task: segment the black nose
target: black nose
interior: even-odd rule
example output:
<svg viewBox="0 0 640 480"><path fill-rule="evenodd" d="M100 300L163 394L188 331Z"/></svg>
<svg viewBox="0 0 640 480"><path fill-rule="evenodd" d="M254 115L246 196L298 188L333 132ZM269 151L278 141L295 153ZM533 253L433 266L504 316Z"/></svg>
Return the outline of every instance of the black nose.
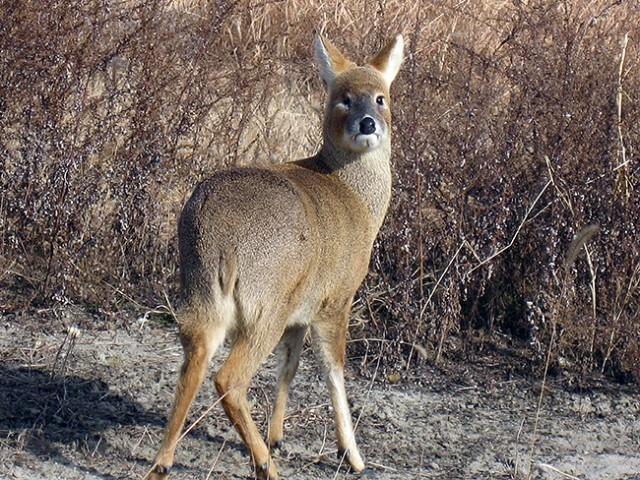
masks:
<svg viewBox="0 0 640 480"><path fill-rule="evenodd" d="M363 134L368 135L374 133L376 129L375 125L375 121L370 117L366 117L361 120L360 125L360 132Z"/></svg>

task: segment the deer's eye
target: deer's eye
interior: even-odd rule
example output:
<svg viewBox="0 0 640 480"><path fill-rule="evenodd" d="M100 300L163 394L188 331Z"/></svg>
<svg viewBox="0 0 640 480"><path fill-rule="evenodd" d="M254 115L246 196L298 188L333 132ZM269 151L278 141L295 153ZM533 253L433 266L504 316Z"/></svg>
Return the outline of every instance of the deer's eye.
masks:
<svg viewBox="0 0 640 480"><path fill-rule="evenodd" d="M381 95L379 95L376 99L376 103L381 106L385 104L385 97Z"/></svg>
<svg viewBox="0 0 640 480"><path fill-rule="evenodd" d="M342 99L341 103L348 108L352 105L352 101L350 97L346 96Z"/></svg>

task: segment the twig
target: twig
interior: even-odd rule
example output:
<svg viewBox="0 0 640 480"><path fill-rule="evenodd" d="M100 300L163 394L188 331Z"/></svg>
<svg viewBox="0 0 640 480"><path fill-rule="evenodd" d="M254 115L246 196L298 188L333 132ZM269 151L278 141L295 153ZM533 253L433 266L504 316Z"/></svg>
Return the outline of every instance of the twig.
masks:
<svg viewBox="0 0 640 480"><path fill-rule="evenodd" d="M628 163L626 156L626 149L622 129L622 111L623 89L622 83L625 57L629 38L629 33L627 32L624 37L622 44L622 49L618 73L617 92L616 100L617 108L617 129L619 142L620 146L619 151L619 160L620 160L614 170L622 169L618 177L619 181L623 183L622 187L624 192L624 195L627 200L630 194L628 186L628 181L625 167Z"/></svg>
<svg viewBox="0 0 640 480"><path fill-rule="evenodd" d="M517 237L522 229L524 225L527 221L531 212L546 190L552 183L552 180L549 180L543 187L527 210L527 211L522 221L516 230L511 240L508 244L497 251L470 269L467 273L469 274L476 270L485 264L489 262L510 248L514 244Z"/></svg>
<svg viewBox="0 0 640 480"><path fill-rule="evenodd" d="M95 455L104 437L100 436L97 443L92 451L91 456L92 458L96 456Z"/></svg>
<svg viewBox="0 0 640 480"><path fill-rule="evenodd" d="M327 434L327 424L325 420L324 426L324 430L322 442L318 453L316 457L321 458L322 454L323 451L326 444Z"/></svg>
<svg viewBox="0 0 640 480"><path fill-rule="evenodd" d="M222 395L199 416L196 421L191 424L181 435L176 442L176 446L201 420L206 416L214 409L231 390L229 390ZM147 479L157 466L157 462L154 461L153 465L150 468L142 478Z"/></svg>
<svg viewBox="0 0 640 480"><path fill-rule="evenodd" d="M586 244L584 246L587 262L589 269L591 280L589 285L592 299L592 317L593 321L591 334L590 351L590 366L593 366L593 360L595 347L597 324L597 301L596 278L596 272L591 258L591 254Z"/></svg>
<svg viewBox="0 0 640 480"><path fill-rule="evenodd" d="M444 40L443 45L442 51L439 62L439 72L441 76L444 68L445 58L450 42L451 37L454 33L457 26L458 19L458 15L456 15L453 20L451 28L447 35L446 39Z"/></svg>
<svg viewBox="0 0 640 480"><path fill-rule="evenodd" d="M52 369L50 374L50 378L53 378L56 374L56 368L61 357L62 352L66 344L66 350L62 358L62 364L60 370L60 375L64 376L69 356L75 346L77 338L80 334L80 330L76 326L72 326L68 328L68 329L65 337L57 352Z"/></svg>
<svg viewBox="0 0 640 480"><path fill-rule="evenodd" d="M614 339L618 329L620 319L630 299L636 290L640 285L640 262L638 262L635 267L631 275L625 294L617 311L614 316L613 327L610 335L606 353L602 362L601 373L604 373L606 365L610 358L615 346ZM615 303L616 307L618 303L617 298Z"/></svg>
<svg viewBox="0 0 640 480"><path fill-rule="evenodd" d="M209 480L213 472L214 468L215 468L223 450L227 442L227 438L225 438L215 458L213 463L210 468L206 477L205 480Z"/></svg>
<svg viewBox="0 0 640 480"><path fill-rule="evenodd" d="M519 462L520 458L519 451L518 447L520 443L520 439L524 426L525 422L525 418L523 418L520 424L520 426L518 432L516 436L516 450L515 455L514 470L514 474L517 475L519 470Z"/></svg>
<svg viewBox="0 0 640 480"><path fill-rule="evenodd" d="M575 262L579 253L585 244L591 240L596 234L600 232L600 226L593 224L585 227L576 233L568 249L564 266L566 275L570 274L570 269Z"/></svg>
<svg viewBox="0 0 640 480"><path fill-rule="evenodd" d="M592 324L590 346L590 357L589 364L593 365L593 355L595 346L597 323L597 300L596 277L596 270L593 264L591 253L587 244L592 235L587 231L587 236L582 240L580 231L576 237L582 244L582 248L584 248L589 269L590 275L590 286L592 309ZM569 196L557 185L554 179L553 171L549 157L545 155L545 160L551 181L561 199L575 218L575 211ZM576 254L570 252L569 258L573 257L574 262ZM565 272L568 267L565 261ZM590 227L585 227L584 231Z"/></svg>
<svg viewBox="0 0 640 480"><path fill-rule="evenodd" d="M131 449L131 454L134 456L146 436L149 435L148 428L145 426L141 436L134 446ZM102 437L100 437L100 440L102 440Z"/></svg>
<svg viewBox="0 0 640 480"><path fill-rule="evenodd" d="M556 332L556 321L555 314L552 324L552 332L548 348L541 387L537 405L534 423L534 427L530 447L529 458L529 462L526 480L530 480L532 471L531 467L533 462L533 456L538 430L539 421L546 384L547 375L551 357L552 350Z"/></svg>
<svg viewBox="0 0 640 480"><path fill-rule="evenodd" d="M221 396L199 416L197 420L190 425L182 434L178 439L177 442L179 442L205 417L227 396L231 390L229 390Z"/></svg>
<svg viewBox="0 0 640 480"><path fill-rule="evenodd" d="M553 171L550 158L546 154L544 158L546 164L549 175L550 181L553 185L560 198L567 207L571 214L575 216L575 212L572 204L570 199L566 193L559 187L555 181L555 177Z"/></svg>
<svg viewBox="0 0 640 480"><path fill-rule="evenodd" d="M177 322L177 315L173 307L166 291L167 290L163 290L163 295L165 299L166 303L166 307L167 309L173 317L175 322Z"/></svg>
<svg viewBox="0 0 640 480"><path fill-rule="evenodd" d="M107 281L103 279L101 281L108 287L110 288L135 305L143 309L149 310L153 310L150 307L143 305L121 290ZM85 271L81 270L79 271L83 272Z"/></svg>
<svg viewBox="0 0 640 480"><path fill-rule="evenodd" d="M424 256L423 227L422 208L418 208L418 246L419 268L419 273L418 277L419 281L419 285L420 299L424 298L424 263L425 261ZM422 197L422 178L419 172L417 172L416 203L417 205L421 205Z"/></svg>
<svg viewBox="0 0 640 480"><path fill-rule="evenodd" d="M542 463L538 463L537 466L539 467L548 469L564 477L574 480L582 480L578 477L576 477L560 470L548 464Z"/></svg>
<svg viewBox="0 0 640 480"><path fill-rule="evenodd" d="M417 340L420 326L421 326L424 314L435 292L438 287L451 266L464 246L467 241L463 241L459 246L455 253L439 277L431 291L425 303L422 307L420 312L419 317L414 334L414 340L412 343L411 349L408 357L406 370L408 370L410 366L413 353L416 348Z"/></svg>
<svg viewBox="0 0 640 480"><path fill-rule="evenodd" d="M398 469L388 466L381 464L375 462L369 461L369 465L386 470L394 472L398 472Z"/></svg>

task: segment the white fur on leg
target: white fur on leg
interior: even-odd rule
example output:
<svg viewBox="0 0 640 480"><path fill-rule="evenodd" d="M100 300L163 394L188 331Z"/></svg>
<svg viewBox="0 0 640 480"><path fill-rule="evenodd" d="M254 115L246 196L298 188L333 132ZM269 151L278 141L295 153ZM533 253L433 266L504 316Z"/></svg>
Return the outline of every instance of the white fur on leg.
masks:
<svg viewBox="0 0 640 480"><path fill-rule="evenodd" d="M332 401L335 412L335 418L338 435L343 437L339 439L339 446L348 450L348 460L353 469L359 472L364 469L364 463L359 453L355 440L350 411L345 391L343 370L338 369L331 369L328 375L328 383L331 393Z"/></svg>

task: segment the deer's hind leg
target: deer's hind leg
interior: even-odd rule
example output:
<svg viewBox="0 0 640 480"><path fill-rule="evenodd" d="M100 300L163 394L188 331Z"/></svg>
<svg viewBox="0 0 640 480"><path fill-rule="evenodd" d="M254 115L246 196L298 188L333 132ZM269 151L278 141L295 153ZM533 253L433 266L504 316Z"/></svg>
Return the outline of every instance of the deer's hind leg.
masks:
<svg viewBox="0 0 640 480"><path fill-rule="evenodd" d="M278 448L282 446L283 434L283 425L290 385L296 373L304 343L304 338L308 327L296 325L287 329L284 333L280 342L282 350L282 362L279 373L277 392L269 432L269 446Z"/></svg>
<svg viewBox="0 0 640 480"><path fill-rule="evenodd" d="M229 356L216 375L215 384L222 401L225 412L240 435L251 454L255 468L257 478L261 479L278 480L277 467L272 459L268 448L251 415L250 407L247 397L249 383L259 367L270 353L274 350L284 331L284 324L286 317L281 310L276 308L262 314L254 323L239 331ZM271 322L267 333L264 322Z"/></svg>
<svg viewBox="0 0 640 480"><path fill-rule="evenodd" d="M223 341L226 333L223 323L211 318L201 311L192 311L179 314L180 330L180 338L184 352L184 359L180 372L173 405L160 449L156 457L154 466L147 479L152 480L162 480L168 477L169 471L173 463L177 443L191 405L202 384L210 360L216 350Z"/></svg>

